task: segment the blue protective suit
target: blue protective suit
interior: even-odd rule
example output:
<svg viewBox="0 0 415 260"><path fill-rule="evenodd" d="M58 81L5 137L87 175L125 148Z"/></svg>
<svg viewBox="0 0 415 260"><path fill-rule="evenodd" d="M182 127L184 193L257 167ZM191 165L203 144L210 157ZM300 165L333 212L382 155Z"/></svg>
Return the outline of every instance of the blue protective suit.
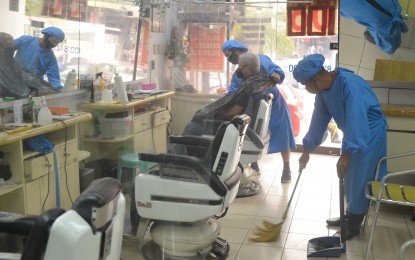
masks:
<svg viewBox="0 0 415 260"><path fill-rule="evenodd" d="M312 151L321 144L324 133L332 117L344 134L341 151L350 155L350 162L345 179L345 189L346 199L348 203L348 212L355 214L365 214L367 207L367 200L364 193L364 186L366 182L374 179L377 164L380 158L386 155L386 134L387 124L376 95L366 81L349 70L337 68L337 76L330 89L316 94L314 108L309 130L303 139L303 145L305 150ZM379 175L380 180L385 175L386 171L386 164L382 166Z"/></svg>
<svg viewBox="0 0 415 260"><path fill-rule="evenodd" d="M378 0L374 1L362 0L349 0L345 1L340 1L340 12L343 17L351 18L360 24L365 25L374 39L377 46L383 51L389 54L393 54L400 45L401 43L401 32L404 33L408 31L408 29L401 16L402 9L398 1L399 0Z"/></svg>
<svg viewBox="0 0 415 260"><path fill-rule="evenodd" d="M292 148L296 148L296 145L293 133L289 109L285 100L278 90L276 86L275 86L266 92L274 95L272 104L271 117L270 116L269 128L271 136L268 153L276 153L288 151ZM266 75L271 76L274 72L279 74L280 78L279 84L283 82L285 75L281 68L275 64L266 55L258 54L260 62L260 73ZM236 91L241 86L241 78L237 77L235 72L232 77L230 86L228 92L228 94Z"/></svg>
<svg viewBox="0 0 415 260"><path fill-rule="evenodd" d="M60 81L60 77L59 70L56 58L52 50L41 47L39 42L39 38L31 36L24 35L14 40L14 44L17 51L15 57L16 61L20 64L26 69L35 73L41 80L46 73L48 80L50 84L59 89L63 88Z"/></svg>

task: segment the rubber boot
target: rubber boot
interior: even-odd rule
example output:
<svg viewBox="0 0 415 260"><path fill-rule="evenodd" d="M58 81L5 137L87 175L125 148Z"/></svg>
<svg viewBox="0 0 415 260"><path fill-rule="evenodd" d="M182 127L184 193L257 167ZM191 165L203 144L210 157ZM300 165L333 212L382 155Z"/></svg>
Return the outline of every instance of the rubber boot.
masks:
<svg viewBox="0 0 415 260"><path fill-rule="evenodd" d="M335 217L333 218L327 219L326 222L328 226L333 226L340 227L340 217ZM348 214L346 211L345 216L345 220L348 220Z"/></svg>
<svg viewBox="0 0 415 260"><path fill-rule="evenodd" d="M363 214L354 214L350 213L348 214L348 218L349 219L345 220L345 240L349 240L354 237L360 234L360 226L363 220L365 215ZM340 235L341 230L340 232L340 230L336 232L336 235Z"/></svg>

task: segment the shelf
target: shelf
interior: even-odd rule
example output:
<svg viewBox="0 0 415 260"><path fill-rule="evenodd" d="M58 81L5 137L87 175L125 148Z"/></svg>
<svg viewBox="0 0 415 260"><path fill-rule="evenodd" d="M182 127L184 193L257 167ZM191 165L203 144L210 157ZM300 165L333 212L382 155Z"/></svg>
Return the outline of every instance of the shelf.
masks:
<svg viewBox="0 0 415 260"><path fill-rule="evenodd" d="M2 196L17 190L23 187L23 184L17 184L16 186L10 187L4 186L0 186L0 196Z"/></svg>
<svg viewBox="0 0 415 260"><path fill-rule="evenodd" d="M40 155L40 152L37 152L25 150L23 153L23 159L25 159L39 155Z"/></svg>
<svg viewBox="0 0 415 260"><path fill-rule="evenodd" d="M77 160L80 161L84 160L90 157L90 152L88 151L78 150L78 153Z"/></svg>
<svg viewBox="0 0 415 260"><path fill-rule="evenodd" d="M101 138L97 137L95 138L83 137L82 140L86 142L92 142L109 143L113 143L122 142L132 138L133 136L134 135L129 135L125 137L115 138Z"/></svg>

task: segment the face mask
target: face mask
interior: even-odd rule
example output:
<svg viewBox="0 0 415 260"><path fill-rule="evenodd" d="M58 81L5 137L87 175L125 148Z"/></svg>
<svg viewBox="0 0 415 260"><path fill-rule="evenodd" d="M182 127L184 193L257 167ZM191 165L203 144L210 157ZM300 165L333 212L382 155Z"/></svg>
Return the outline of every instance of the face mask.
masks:
<svg viewBox="0 0 415 260"><path fill-rule="evenodd" d="M50 38L46 37L44 43L45 43L45 47L48 49L51 49L57 46L58 45L53 44L49 39Z"/></svg>
<svg viewBox="0 0 415 260"><path fill-rule="evenodd" d="M238 55L234 53L233 53L229 56L228 57L228 61L235 65L238 64Z"/></svg>
<svg viewBox="0 0 415 260"><path fill-rule="evenodd" d="M240 78L244 78L244 74L243 74L241 69L239 67L235 72L236 76Z"/></svg>

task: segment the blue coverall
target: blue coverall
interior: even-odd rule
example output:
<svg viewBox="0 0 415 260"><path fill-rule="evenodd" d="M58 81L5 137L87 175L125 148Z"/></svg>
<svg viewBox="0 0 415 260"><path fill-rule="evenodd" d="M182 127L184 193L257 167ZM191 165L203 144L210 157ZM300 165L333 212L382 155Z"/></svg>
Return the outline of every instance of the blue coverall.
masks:
<svg viewBox="0 0 415 260"><path fill-rule="evenodd" d="M276 153L288 151L292 148L296 148L296 145L293 133L289 108L283 96L281 95L276 86L275 86L266 92L274 95L269 125L269 129L271 133L271 136L268 153ZM280 80L278 84L282 83L285 77L285 75L281 68L275 64L266 55L258 54L260 62L260 73L270 76L275 72L280 75ZM241 79L234 73L232 77L230 86L228 90L228 94L236 91L241 86Z"/></svg>
<svg viewBox="0 0 415 260"><path fill-rule="evenodd" d="M345 192L348 205L348 212L354 214L365 214L367 207L367 200L365 197L364 189L365 183L374 179L376 169L378 161L386 154L386 134L387 124L376 95L366 81L349 70L341 68L336 69L337 76L330 89L316 93L314 108L309 130L303 139L303 145L305 149L311 152L321 144L324 133L332 117L344 134L341 151L349 154L350 160L345 179ZM383 164L379 174L379 180L386 174L386 164Z"/></svg>
<svg viewBox="0 0 415 260"><path fill-rule="evenodd" d="M39 38L31 36L25 35L14 40L14 44L17 51L15 57L16 61L26 69L31 71L41 78L46 74L48 79L49 83L59 89L63 88L60 81L60 77L59 70L56 58L52 50L41 47L39 42Z"/></svg>

